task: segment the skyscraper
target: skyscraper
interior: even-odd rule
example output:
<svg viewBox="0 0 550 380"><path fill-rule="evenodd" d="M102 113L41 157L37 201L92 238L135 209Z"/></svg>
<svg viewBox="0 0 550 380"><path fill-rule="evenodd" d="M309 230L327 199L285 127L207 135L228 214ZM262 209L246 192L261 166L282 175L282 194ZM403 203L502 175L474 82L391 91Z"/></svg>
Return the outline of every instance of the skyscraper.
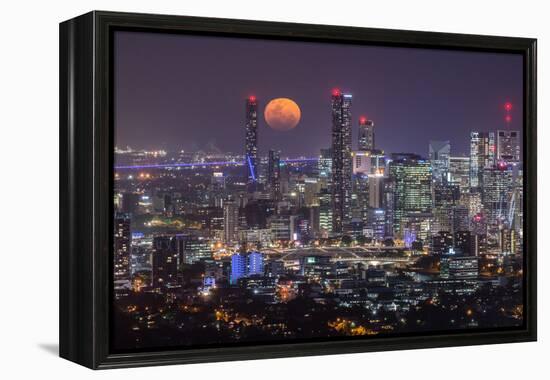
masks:
<svg viewBox="0 0 550 380"><path fill-rule="evenodd" d="M352 173L353 167L352 162L351 121L351 114L352 94L342 94L337 88L332 93L331 105L332 107L332 214L333 232L337 233L341 233L345 224L351 220Z"/></svg>
<svg viewBox="0 0 550 380"><path fill-rule="evenodd" d="M358 151L373 151L375 146L374 123L372 120L369 120L365 117L360 117L359 122L358 145Z"/></svg>
<svg viewBox="0 0 550 380"><path fill-rule="evenodd" d="M269 150L268 155L268 184L269 190L271 194L272 199L276 200L280 199L281 192L280 175L280 152L272 150Z"/></svg>
<svg viewBox="0 0 550 380"><path fill-rule="evenodd" d="M461 193L465 193L469 192L470 184L470 157L451 156L449 162L449 181L454 184L459 185Z"/></svg>
<svg viewBox="0 0 550 380"><path fill-rule="evenodd" d="M497 159L499 162L512 163L518 163L520 160L520 149L519 132L515 131L497 130Z"/></svg>
<svg viewBox="0 0 550 380"><path fill-rule="evenodd" d="M328 189L323 188L318 195L319 199L319 224L320 232L325 235L332 232L332 214L331 199L331 195Z"/></svg>
<svg viewBox="0 0 550 380"><path fill-rule="evenodd" d="M436 181L433 183L434 191L434 205L433 210L434 218L432 228L432 232L447 231L453 231L452 227L453 225L453 216L452 212L453 208L458 202L460 198L460 189L458 185Z"/></svg>
<svg viewBox="0 0 550 380"><path fill-rule="evenodd" d="M473 131L470 136L470 186L474 189L481 187L482 183L483 169L492 167L495 163L495 139L494 132L477 132Z"/></svg>
<svg viewBox="0 0 550 380"><path fill-rule="evenodd" d="M246 130L245 149L245 164L248 189L253 191L258 177L258 154L257 150L258 140L258 130L257 107L257 101L255 96L250 96L246 101L246 119L245 126Z"/></svg>
<svg viewBox="0 0 550 380"><path fill-rule="evenodd" d="M426 160L417 155L411 154L401 154L395 155L389 166L389 177L394 184L394 232L403 236L406 228L412 228L418 233L417 236L427 231L420 231L419 228L424 229L424 225L431 219L433 206L432 195L432 175L430 163Z"/></svg>
<svg viewBox="0 0 550 380"><path fill-rule="evenodd" d="M227 201L224 205L223 209L224 225L224 242L229 243L236 242L238 239L239 213L239 209L237 205L234 201Z"/></svg>
<svg viewBox="0 0 550 380"><path fill-rule="evenodd" d="M382 194L381 205L385 212L385 236L394 236L394 225L395 203L395 181L388 177L383 179L382 188Z"/></svg>
<svg viewBox="0 0 550 380"><path fill-rule="evenodd" d="M153 253L152 280L153 288L158 292L167 287L172 287L178 285L178 272L179 260L175 242L175 240L168 236L156 236L153 240Z"/></svg>
<svg viewBox="0 0 550 380"><path fill-rule="evenodd" d="M507 223L510 209L513 189L513 172L511 167L504 165L498 165L492 168L485 168L482 173L483 175L483 186L482 199L483 213L490 231L494 231L500 224Z"/></svg>
<svg viewBox="0 0 550 380"><path fill-rule="evenodd" d="M432 166L432 174L434 180L441 183L447 180L450 164L450 155L451 147L449 141L432 141L432 139L429 143L429 159Z"/></svg>
<svg viewBox="0 0 550 380"><path fill-rule="evenodd" d="M130 280L130 265L131 243L131 224L130 215L126 213L116 213L115 217L114 246L114 281L123 280Z"/></svg>
<svg viewBox="0 0 550 380"><path fill-rule="evenodd" d="M176 250L178 254L179 263L192 264L203 260L212 258L212 252L209 240L203 237L188 235L178 235L174 237L175 241Z"/></svg>
<svg viewBox="0 0 550 380"><path fill-rule="evenodd" d="M376 208L380 208L382 204L383 189L385 178L380 176L372 176L368 178L368 195L369 199L368 203L369 207Z"/></svg>
<svg viewBox="0 0 550 380"><path fill-rule="evenodd" d="M367 221L366 225L367 229L371 231L373 238L378 239L383 239L386 234L386 214L384 209L380 208L369 208L367 214Z"/></svg>
<svg viewBox="0 0 550 380"><path fill-rule="evenodd" d="M320 182L322 188L330 188L330 184L332 180L332 151L330 148L320 149L320 155L318 163L318 169Z"/></svg>

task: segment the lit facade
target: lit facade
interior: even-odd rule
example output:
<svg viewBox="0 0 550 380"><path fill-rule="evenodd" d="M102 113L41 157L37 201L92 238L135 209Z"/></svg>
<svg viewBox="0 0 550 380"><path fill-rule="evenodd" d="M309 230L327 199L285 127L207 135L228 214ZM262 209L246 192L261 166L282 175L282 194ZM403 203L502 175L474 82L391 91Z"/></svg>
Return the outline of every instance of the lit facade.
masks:
<svg viewBox="0 0 550 380"><path fill-rule="evenodd" d="M131 246L131 219L129 214L123 213L117 213L115 216L114 225L115 229L114 234L114 280L117 281L130 279L130 268Z"/></svg>
<svg viewBox="0 0 550 380"><path fill-rule="evenodd" d="M511 130L513 131L505 130L498 130L496 135L497 137L496 145L497 149L497 159L499 162L503 162L512 164L520 162L521 159L520 154L520 146L519 131Z"/></svg>
<svg viewBox="0 0 550 380"><path fill-rule="evenodd" d="M508 218L510 209L513 186L513 172L511 168L507 166L496 166L492 168L487 168L483 170L483 184L482 201L483 213L488 225L494 228L501 224L508 223Z"/></svg>
<svg viewBox="0 0 550 380"><path fill-rule="evenodd" d="M267 181L269 189L272 199L279 200L281 197L281 187L280 159L280 152L272 150L269 150L268 155L268 168Z"/></svg>
<svg viewBox="0 0 550 380"><path fill-rule="evenodd" d="M429 142L429 159L432 166L432 173L434 180L441 183L447 181L450 165L450 160L451 146L449 141L433 141L433 140Z"/></svg>
<svg viewBox="0 0 550 380"><path fill-rule="evenodd" d="M246 255L240 253L236 253L231 256L231 271L230 280L231 284L236 284L239 279L245 277L247 270Z"/></svg>
<svg viewBox="0 0 550 380"><path fill-rule="evenodd" d="M451 156L449 159L449 182L454 184L459 185L461 193L465 193L469 192L470 186L470 157L464 156Z"/></svg>
<svg viewBox="0 0 550 380"><path fill-rule="evenodd" d="M495 142L495 136L494 132L474 132L476 131L470 133L470 187L476 189L482 186L483 169L492 167L495 163L495 155L496 151Z"/></svg>
<svg viewBox="0 0 550 380"><path fill-rule="evenodd" d="M178 285L178 279L179 257L177 250L175 246L175 242L173 238L168 236L158 236L153 239L153 254L152 283L155 291L159 292L164 288L174 287Z"/></svg>
<svg viewBox="0 0 550 380"><path fill-rule="evenodd" d="M350 222L351 218L352 176L353 165L352 162L352 123L351 116L352 94L342 94L339 90L334 90L331 98L332 116L332 221L332 228L334 233L341 233L345 224Z"/></svg>
<svg viewBox="0 0 550 380"><path fill-rule="evenodd" d="M374 123L372 120L368 120L364 117L359 118L358 146L358 150L363 151L373 151L375 148L375 142Z"/></svg>
<svg viewBox="0 0 550 380"><path fill-rule="evenodd" d="M403 230L410 221L417 225L421 225L423 220L429 219L432 214L433 205L432 192L432 172L430 163L426 160L416 155L398 155L396 159L392 160L389 165L389 175L394 185L394 233L398 233L403 234Z"/></svg>
<svg viewBox="0 0 550 380"><path fill-rule="evenodd" d="M229 243L235 242L238 240L239 220L239 208L237 204L233 201L229 201L224 204L223 210L224 226L224 242Z"/></svg>
<svg viewBox="0 0 550 380"><path fill-rule="evenodd" d="M212 252L209 240L203 237L182 235L175 236L176 242L176 247L179 257L180 263L191 264L212 258Z"/></svg>
<svg viewBox="0 0 550 380"><path fill-rule="evenodd" d="M246 132L245 143L245 166L247 182L249 188L254 188L258 178L258 131L257 102L256 97L252 96L246 100L246 115L245 128Z"/></svg>

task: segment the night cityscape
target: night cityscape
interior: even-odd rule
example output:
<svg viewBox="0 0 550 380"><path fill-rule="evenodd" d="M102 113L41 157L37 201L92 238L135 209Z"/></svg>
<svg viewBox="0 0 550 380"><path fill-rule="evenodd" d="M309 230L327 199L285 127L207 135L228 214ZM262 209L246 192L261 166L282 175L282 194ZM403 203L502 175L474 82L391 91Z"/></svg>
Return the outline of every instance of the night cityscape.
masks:
<svg viewBox="0 0 550 380"><path fill-rule="evenodd" d="M521 78L510 79L510 88L484 93L487 83L469 82L460 96L467 100L479 94L497 110L479 117L461 103L460 110L468 121L450 129L437 123L416 124L421 111L410 111L400 124L386 125L395 112L370 111L365 93L376 93L375 88L356 84L343 77L346 88L323 84L323 89L289 90L289 98L281 97L279 88L305 85L289 78L256 91L246 84L237 92L188 91L206 106L195 109L186 102L173 108L185 118L179 122L163 108L154 124L145 123L147 110L132 116L124 99L135 99L148 91L170 94L176 64L154 80L137 70L121 70L135 51L126 46L143 43L144 34L133 42L121 35L117 71L118 92L114 180L113 347L117 350L199 347L238 344L371 336L518 327L523 326L523 189L521 121ZM513 56L478 53L486 65L479 68L507 78L506 69L499 73L491 59L516 62ZM432 51L424 53L449 59L449 73L460 60L446 52ZM236 46L221 47L215 38L199 41L218 53ZM388 48L353 47L369 54L395 54ZM199 124L215 115L227 123L202 129ZM183 46L192 45L195 37L171 37ZM434 117L455 111L435 109L424 112ZM270 56L252 62L254 66L269 65ZM297 43L276 41L284 49L293 49ZM128 91L127 87L139 76L143 82ZM434 76L408 62L410 67L426 76ZM228 135L212 141L208 135L216 136L219 130ZM195 76L196 86L203 86L204 76ZM430 92L428 79L417 85ZM362 75L351 66L349 75ZM404 129L415 133L408 141ZM319 78L326 74L319 63ZM228 58L227 66L240 64ZM165 125L177 125L178 132ZM205 63L204 77L210 72Z"/></svg>

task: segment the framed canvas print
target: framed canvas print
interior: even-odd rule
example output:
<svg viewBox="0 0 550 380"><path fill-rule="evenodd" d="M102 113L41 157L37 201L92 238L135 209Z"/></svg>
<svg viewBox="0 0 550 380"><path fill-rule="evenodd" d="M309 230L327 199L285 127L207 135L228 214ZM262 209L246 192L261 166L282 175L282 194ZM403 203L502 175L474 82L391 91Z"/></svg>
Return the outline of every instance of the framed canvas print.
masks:
<svg viewBox="0 0 550 380"><path fill-rule="evenodd" d="M418 32L156 15L92 12L62 23L60 27L60 316L60 356L92 368L138 366L529 341L536 340L536 43L534 39Z"/></svg>

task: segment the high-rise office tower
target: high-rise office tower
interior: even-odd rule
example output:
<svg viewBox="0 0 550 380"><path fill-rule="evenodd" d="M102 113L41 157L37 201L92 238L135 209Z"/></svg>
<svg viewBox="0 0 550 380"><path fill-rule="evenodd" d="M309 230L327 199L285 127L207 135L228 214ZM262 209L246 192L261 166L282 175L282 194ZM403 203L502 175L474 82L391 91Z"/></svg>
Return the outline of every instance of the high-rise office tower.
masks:
<svg viewBox="0 0 550 380"><path fill-rule="evenodd" d="M130 280L130 267L131 245L131 222L130 215L126 213L116 213L114 223L115 230L114 233L114 281L123 280Z"/></svg>
<svg viewBox="0 0 550 380"><path fill-rule="evenodd" d="M500 232L498 241L499 247L500 252L506 255L517 254L521 252L517 234L514 229L507 228L503 228Z"/></svg>
<svg viewBox="0 0 550 380"><path fill-rule="evenodd" d="M212 258L212 251L209 240L203 237L188 235L178 235L174 237L175 241L176 250L178 254L179 263L191 264Z"/></svg>
<svg viewBox="0 0 550 380"><path fill-rule="evenodd" d="M179 260L174 238L167 236L156 236L153 240L153 250L152 281L153 287L157 292L166 287L176 286L178 283L178 272Z"/></svg>
<svg viewBox="0 0 550 380"><path fill-rule="evenodd" d="M390 177L384 179L382 185L382 194L381 205L385 212L385 236L389 237L393 237L394 233L394 225L395 203L395 183Z"/></svg>
<svg viewBox="0 0 550 380"><path fill-rule="evenodd" d="M405 229L409 223L413 223L419 226L428 221L432 216L433 203L432 196L432 179L431 166L429 162L417 155L411 154L400 154L394 156L389 166L389 177L394 184L394 232L403 235Z"/></svg>
<svg viewBox="0 0 550 380"><path fill-rule="evenodd" d="M382 205L383 189L385 178L380 176L371 176L368 180L368 185L369 189L368 192L369 200L368 205L372 208L380 208Z"/></svg>
<svg viewBox="0 0 550 380"><path fill-rule="evenodd" d="M496 144L497 150L497 161L502 162L514 164L520 162L520 149L519 132L517 131L497 130L497 140Z"/></svg>
<svg viewBox="0 0 550 380"><path fill-rule="evenodd" d="M268 221L268 227L270 230L272 240L290 241L292 237L291 232L292 228L291 217L287 215L272 215Z"/></svg>
<svg viewBox="0 0 550 380"><path fill-rule="evenodd" d="M429 141L429 159L432 166L432 171L433 179L437 182L441 183L447 181L448 174L450 165L450 155L451 147L449 141Z"/></svg>
<svg viewBox="0 0 550 380"><path fill-rule="evenodd" d="M226 243L230 243L238 241L239 214L239 208L234 201L227 201L224 205L223 209L224 225L224 240Z"/></svg>
<svg viewBox="0 0 550 380"><path fill-rule="evenodd" d="M352 94L342 94L337 88L332 93L331 103L332 109L332 181L331 185L332 195L332 214L333 232L337 233L341 233L345 224L351 220L352 175L353 166L352 163L352 143L351 139L352 133L351 107L352 101Z"/></svg>
<svg viewBox="0 0 550 380"><path fill-rule="evenodd" d="M524 211L523 206L524 193L523 178L523 168L519 167L516 167L514 179L513 191L511 201L509 216L508 221L511 228L514 228L520 237L520 242L523 236Z"/></svg>
<svg viewBox="0 0 550 380"><path fill-rule="evenodd" d="M463 205L457 205L452 208L452 231L456 232L469 230L470 225L469 210L467 206Z"/></svg>
<svg viewBox="0 0 550 380"><path fill-rule="evenodd" d="M470 139L470 187L474 189L481 187L482 184L483 168L491 168L495 163L495 137L493 132L471 132Z"/></svg>
<svg viewBox="0 0 550 380"><path fill-rule="evenodd" d="M448 231L439 231L441 232L434 233L431 237L431 249L432 253L438 255L442 255L447 254L449 250L453 247L453 234Z"/></svg>
<svg viewBox="0 0 550 380"><path fill-rule="evenodd" d="M320 149L320 155L318 163L318 170L320 182L322 188L330 188L330 184L332 179L332 151L330 148Z"/></svg>
<svg viewBox="0 0 550 380"><path fill-rule="evenodd" d="M360 174L362 175L354 175L352 179L352 192L351 211L352 219L354 218L358 219L365 220L367 211L369 204L369 179L367 175Z"/></svg>
<svg viewBox="0 0 550 380"><path fill-rule="evenodd" d="M255 96L250 96L246 101L246 117L245 126L246 130L245 147L245 165L248 189L253 190L257 181L258 175L258 153L257 149L258 143L258 128L257 105L257 101Z"/></svg>
<svg viewBox="0 0 550 380"><path fill-rule="evenodd" d="M269 150L268 157L268 175L267 181L269 189L272 199L277 200L281 198L280 168L280 152L272 150Z"/></svg>
<svg viewBox="0 0 550 380"><path fill-rule="evenodd" d="M452 209L458 202L460 198L460 187L457 185L435 181L433 185L434 189L434 205L433 210L434 218L432 228L432 232L447 231L453 231L452 226L453 219L452 218Z"/></svg>
<svg viewBox="0 0 550 380"><path fill-rule="evenodd" d="M376 239L383 239L386 235L386 214L384 209L378 208L369 208L367 213L366 224L367 229L371 230L372 237Z"/></svg>
<svg viewBox="0 0 550 380"><path fill-rule="evenodd" d="M486 168L482 171L483 177L483 185L482 200L483 214L486 220L487 225L490 231L494 231L498 227L504 223L508 223L509 215L513 215L510 209L514 184L513 179L513 171L511 167L504 165L498 165L492 168Z"/></svg>
<svg viewBox="0 0 550 380"><path fill-rule="evenodd" d="M358 151L373 151L375 148L374 122L371 120L369 120L365 117L360 117L359 122L358 145Z"/></svg>
<svg viewBox="0 0 550 380"><path fill-rule="evenodd" d="M223 172L215 172L212 174L210 186L210 191L215 192L220 192L226 189L226 177Z"/></svg>
<svg viewBox="0 0 550 380"><path fill-rule="evenodd" d="M449 160L449 180L452 184L459 185L461 193L468 193L470 186L470 157L451 156Z"/></svg>
<svg viewBox="0 0 550 380"><path fill-rule="evenodd" d="M467 230L458 230L453 233L454 242L454 246L456 250L464 256L470 256L474 255L474 245L471 232Z"/></svg>
<svg viewBox="0 0 550 380"><path fill-rule="evenodd" d="M332 232L332 215L331 198L331 194L327 188L323 188L318 195L319 201L319 226L321 234L327 234Z"/></svg>
<svg viewBox="0 0 550 380"><path fill-rule="evenodd" d="M314 207L319 205L318 194L322 187L322 186L318 178L312 177L305 177L304 180L304 201L306 207Z"/></svg>

